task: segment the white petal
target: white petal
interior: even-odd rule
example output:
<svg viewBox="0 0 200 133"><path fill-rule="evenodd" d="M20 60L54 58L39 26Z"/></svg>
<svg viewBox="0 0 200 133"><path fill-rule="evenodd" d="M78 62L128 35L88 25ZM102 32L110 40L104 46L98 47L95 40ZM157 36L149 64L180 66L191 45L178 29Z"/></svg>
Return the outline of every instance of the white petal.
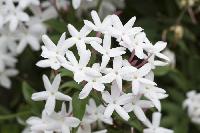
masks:
<svg viewBox="0 0 200 133"><path fill-rule="evenodd" d="M163 50L164 50L165 46L166 48L167 43L165 42L159 41L153 46L155 50L155 52L159 52Z"/></svg>
<svg viewBox="0 0 200 133"><path fill-rule="evenodd" d="M104 115L106 118L110 118L113 112L114 112L115 106L114 104L109 104L106 108L104 114Z"/></svg>
<svg viewBox="0 0 200 133"><path fill-rule="evenodd" d="M105 68L109 62L110 61L110 57L107 55L103 55L102 57L101 68Z"/></svg>
<svg viewBox="0 0 200 133"><path fill-rule="evenodd" d="M62 101L71 101L72 100L71 97L60 92L57 92L55 95L56 99Z"/></svg>
<svg viewBox="0 0 200 133"><path fill-rule="evenodd" d="M161 118L161 113L160 112L156 112L154 113L153 114L152 119L152 123L154 127L159 127Z"/></svg>
<svg viewBox="0 0 200 133"><path fill-rule="evenodd" d="M103 93L102 91L102 96L103 100L107 103L112 103L113 101L113 100L109 92L108 91L104 91Z"/></svg>
<svg viewBox="0 0 200 133"><path fill-rule="evenodd" d="M96 11L93 10L91 13L92 18L96 26L100 26L101 24L100 18L99 17Z"/></svg>
<svg viewBox="0 0 200 133"><path fill-rule="evenodd" d="M52 90L52 86L47 76L45 75L43 75L42 79L43 77L43 80L44 86L47 91L48 91Z"/></svg>
<svg viewBox="0 0 200 133"><path fill-rule="evenodd" d="M53 114L53 112L55 108L55 101L56 103L55 99L56 101L55 96L51 95L53 96L49 96L46 102L45 106L45 110L49 116L52 112Z"/></svg>
<svg viewBox="0 0 200 133"><path fill-rule="evenodd" d="M124 26L127 30L128 29L132 28L136 20L136 17L132 17Z"/></svg>
<svg viewBox="0 0 200 133"><path fill-rule="evenodd" d="M56 46L47 35L43 35L42 38L43 43L44 43L47 48L48 49L53 51L57 49Z"/></svg>
<svg viewBox="0 0 200 133"><path fill-rule="evenodd" d="M59 85L60 87L61 78L60 74L57 74L55 78L54 79L53 84L52 82L52 87L54 92L58 91Z"/></svg>
<svg viewBox="0 0 200 133"><path fill-rule="evenodd" d="M133 106L133 109L134 113L139 120L142 121L146 121L147 118L146 117L143 110L138 106Z"/></svg>
<svg viewBox="0 0 200 133"><path fill-rule="evenodd" d="M72 37L76 37L79 36L79 32L77 30L73 25L69 24L68 25L68 30L70 34ZM76 1L78 1L76 0L74 0ZM79 1L81 0L78 0Z"/></svg>
<svg viewBox="0 0 200 133"><path fill-rule="evenodd" d="M120 106L116 105L115 108L116 112L125 120L128 121L128 120L130 117L126 111Z"/></svg>
<svg viewBox="0 0 200 133"><path fill-rule="evenodd" d="M82 99L86 98L89 94L91 92L92 88L93 87L91 83L87 83L82 90L79 95L79 98Z"/></svg>
<svg viewBox="0 0 200 133"><path fill-rule="evenodd" d="M99 83L93 83L93 88L98 91L102 91L101 92L105 89L105 86L103 84Z"/></svg>
<svg viewBox="0 0 200 133"><path fill-rule="evenodd" d="M80 120L74 117L67 117L65 120L66 125L68 125L70 127L76 127L80 124Z"/></svg>
<svg viewBox="0 0 200 133"><path fill-rule="evenodd" d="M103 43L103 47L104 49L109 50L111 47L111 36L109 34L105 34L104 36Z"/></svg>
<svg viewBox="0 0 200 133"><path fill-rule="evenodd" d="M32 100L36 101L47 100L49 95L46 91L41 91L43 92L38 92L33 94L31 98L32 98Z"/></svg>

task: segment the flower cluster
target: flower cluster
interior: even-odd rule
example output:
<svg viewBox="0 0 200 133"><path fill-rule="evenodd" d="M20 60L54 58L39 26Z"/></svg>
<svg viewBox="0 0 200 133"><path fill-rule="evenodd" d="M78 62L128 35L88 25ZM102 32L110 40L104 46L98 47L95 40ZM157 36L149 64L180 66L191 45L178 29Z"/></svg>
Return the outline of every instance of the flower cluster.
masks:
<svg viewBox="0 0 200 133"><path fill-rule="evenodd" d="M185 108L187 108L188 114L191 119L191 121L197 124L200 124L200 103L199 105L200 101L200 93L198 93L195 91L191 91L187 93L187 99L184 101L183 106Z"/></svg>
<svg viewBox="0 0 200 133"><path fill-rule="evenodd" d="M28 44L32 49L33 50L37 51L40 49L40 45L41 35L46 33L47 28L44 24L44 21L48 20L56 16L57 16L57 14L54 8L47 2L40 3L40 1L38 0L0 0L0 82L1 80L0 85L6 88L10 88L11 84L9 79L7 77L14 76L18 73L15 69L15 64L17 61L16 56L23 52L23 51Z"/></svg>
<svg viewBox="0 0 200 133"><path fill-rule="evenodd" d="M92 11L91 14L93 22L84 19L84 25L79 32L73 25L68 24L68 30L71 37L66 39L66 33L63 33L56 46L47 35L43 35L42 38L44 44L41 55L44 59L38 62L37 66L44 68L49 67L56 71L62 67L73 72L75 81L83 85L83 87L79 95L79 99L84 99L90 95L93 91L102 97L102 104L97 107L95 103L91 99L86 111L86 113L82 121L79 129L79 133L84 132L83 130L86 129L91 133L91 124L96 121L102 121L108 124L112 124L112 120L111 116L114 115L114 111L126 121L130 120L129 112L134 112L135 116L149 128L143 131L147 133L157 132L168 133L174 132L163 128L159 128L160 114L161 113L156 113L152 123L147 118L144 110L155 107L160 112L161 110L161 105L160 100L165 98L168 96L165 90L158 87L154 80L154 75L152 70L156 68L156 66L163 66L168 64L169 58L160 52L165 49L167 43L160 41L153 45L148 39L144 31L141 27L134 27L135 17L131 18L124 26L117 15L108 15L102 22L100 19L96 11ZM58 92L58 87L60 83L60 76L57 75L52 85L48 81L46 76L43 77L45 85L46 91L33 94L33 100L46 100L46 103L44 111L50 118L53 113L54 115L55 100L70 101L70 97ZM92 56L96 56L98 53L102 56L100 63L90 63ZM59 131L64 128L58 126L54 127L52 124L48 130L53 131ZM97 32L97 37L91 37L92 32ZM74 45L77 50L78 58L76 58L74 50ZM69 124L69 123L65 123L65 127L76 127ZM31 129L35 129L33 122ZM45 126L42 131L47 130ZM126 55L130 55L129 59Z"/></svg>

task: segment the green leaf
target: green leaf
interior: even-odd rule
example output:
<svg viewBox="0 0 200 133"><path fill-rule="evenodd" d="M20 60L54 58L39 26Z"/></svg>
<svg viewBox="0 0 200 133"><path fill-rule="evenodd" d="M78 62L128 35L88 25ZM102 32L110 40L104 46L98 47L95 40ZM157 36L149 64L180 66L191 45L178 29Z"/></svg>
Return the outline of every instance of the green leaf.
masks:
<svg viewBox="0 0 200 133"><path fill-rule="evenodd" d="M66 69L63 69L63 68L58 71L60 72L62 77L73 77L73 73L70 71Z"/></svg>
<svg viewBox="0 0 200 133"><path fill-rule="evenodd" d="M81 86L82 85L77 84L77 82L73 81L69 81L61 85L60 89L67 88L74 88L80 90Z"/></svg>
<svg viewBox="0 0 200 133"><path fill-rule="evenodd" d="M88 101L87 97L86 99L79 99L79 92L78 92L76 93L75 93L72 99L73 114L73 115L81 120L82 120L83 117L85 113L86 105Z"/></svg>
<svg viewBox="0 0 200 133"><path fill-rule="evenodd" d="M157 67L154 71L155 76L162 76L167 74L171 69L169 66L164 66L166 67Z"/></svg>
<svg viewBox="0 0 200 133"><path fill-rule="evenodd" d="M28 84L29 83L23 82L22 87L23 95L27 103L32 103L33 101L31 99L32 94L36 91Z"/></svg>

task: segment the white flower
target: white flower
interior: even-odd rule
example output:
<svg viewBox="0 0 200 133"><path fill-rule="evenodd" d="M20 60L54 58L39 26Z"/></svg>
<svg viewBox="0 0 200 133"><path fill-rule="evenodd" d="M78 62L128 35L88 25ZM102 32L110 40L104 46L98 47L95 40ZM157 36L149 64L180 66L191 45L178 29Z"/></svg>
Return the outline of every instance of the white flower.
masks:
<svg viewBox="0 0 200 133"><path fill-rule="evenodd" d="M58 91L61 80L61 76L59 75L56 76L52 84L50 82L46 75L43 75L43 80L46 91L44 91L36 93L33 94L32 97L33 100L36 101L46 100L45 111L49 114L51 114L54 110L56 104L56 100L67 101L71 101L71 97L68 96Z"/></svg>
<svg viewBox="0 0 200 133"><path fill-rule="evenodd" d="M86 107L86 111L85 115L83 119L83 122L86 123L91 124L97 121L99 125L102 121L103 122L107 124L112 125L113 123L113 122L112 118L106 118L104 115L105 107L103 105L99 105L98 108L94 100L92 98L91 100L90 98L89 103Z"/></svg>
<svg viewBox="0 0 200 133"><path fill-rule="evenodd" d="M94 42L100 43L102 42L101 38L95 37L87 37L88 34L90 34L91 30L90 28L86 26L82 27L82 30L81 28L80 32L76 29L75 28L73 25L69 24L68 25L68 30L71 36L72 36L71 39L72 39L74 44L76 44L76 46L78 50L79 54L83 53L83 55L86 50L86 44L90 43L92 41L96 41Z"/></svg>
<svg viewBox="0 0 200 133"><path fill-rule="evenodd" d="M140 59L144 59L146 56L144 53L144 47L146 44L146 42L147 38L145 33L140 31L143 29L140 30L139 28L138 31L137 30L135 34L137 35L132 36L130 42L128 43L124 42L120 42L120 46L121 45L127 48L129 48L127 49L131 52L134 50L136 56Z"/></svg>
<svg viewBox="0 0 200 133"><path fill-rule="evenodd" d="M154 113L153 114L152 119L152 123L150 122L149 121L144 123L148 128L143 130L143 133L173 133L173 130L168 129L161 127L158 126L160 125L161 113L157 112L156 112Z"/></svg>
<svg viewBox="0 0 200 133"><path fill-rule="evenodd" d="M133 98L131 102L125 105L124 104L124 109L128 112L129 112L133 111L136 116L139 120L144 122L147 119L143 110L144 109L148 109L154 107L154 106L151 101L145 100L141 100L141 95L133 95Z"/></svg>
<svg viewBox="0 0 200 133"><path fill-rule="evenodd" d="M91 22L87 20L84 20L85 25L86 25L92 29L92 30L97 31L102 33L106 33L108 29L107 28L111 27L111 16L107 16L101 23L101 21L96 11L92 11L91 14L92 18L94 22L94 24Z"/></svg>
<svg viewBox="0 0 200 133"><path fill-rule="evenodd" d="M158 110L159 111L161 111L161 106L160 99L163 99L169 96L167 95L165 90L161 88L151 85L146 84L146 85L141 86L141 88L140 93L144 95L147 99L151 100L154 105Z"/></svg>
<svg viewBox="0 0 200 133"><path fill-rule="evenodd" d="M91 46L97 51L103 55L102 57L102 61L101 66L102 68L106 67L106 66L110 60L111 57L115 57L120 56L123 54L125 54L125 48L121 47L113 48L111 48L111 36L107 34L105 34L103 41L103 45L102 47L99 43L95 42L91 42Z"/></svg>
<svg viewBox="0 0 200 133"><path fill-rule="evenodd" d="M187 111L190 118L193 123L200 124L200 103L199 105L200 99L200 93L198 93L195 91L191 91L187 93L187 98L183 103L183 107L188 109L187 110Z"/></svg>
<svg viewBox="0 0 200 133"><path fill-rule="evenodd" d="M90 60L91 54L92 53L88 50L85 51L83 55L82 53L80 56L80 60L78 62L75 56L72 52L68 50L66 53L66 56L69 61L70 62L66 61L63 61L62 66L67 69L73 72L74 74L74 80L79 83L83 81L84 79L85 81L85 71L84 71L86 67Z"/></svg>
<svg viewBox="0 0 200 133"><path fill-rule="evenodd" d="M132 17L124 26L121 21L117 15L112 15L112 18L113 28L110 28L109 30L114 37L116 37L118 42L125 41L123 42L130 44L128 43L132 43L131 42L130 36L132 35L136 35L134 34L138 33L138 30L141 31L141 28L139 27L133 27L134 23L135 23L136 17Z"/></svg>
<svg viewBox="0 0 200 133"><path fill-rule="evenodd" d="M125 75L132 73L138 70L136 68L129 65L123 66L123 61L121 56L117 56L119 57L115 57L113 61L113 69L111 68L106 68L106 70L105 70L108 75L112 75L110 77L114 78L112 79L115 80L117 84L119 89L120 89L121 92L122 90L122 81Z"/></svg>
<svg viewBox="0 0 200 133"><path fill-rule="evenodd" d="M110 75L101 76L103 75L95 68L94 69L95 64L94 66L93 64L93 68L86 68L85 70L86 78L85 76L85 81L87 81L86 85L84 87L80 93L79 96L80 99L83 99L87 97L92 90L93 89L97 90L98 91L103 92L105 88L105 85L103 84L107 83L111 83L113 79L112 78Z"/></svg>
<svg viewBox="0 0 200 133"><path fill-rule="evenodd" d="M12 0L7 0L9 1L6 1L9 12L5 18L5 23L9 23L7 22L11 23L9 24L9 28L11 31L15 31L16 30L18 25L19 25L19 22L26 22L30 20L28 19L30 19L28 14L24 12L22 8L18 7L20 6L15 7L14 2L13 4Z"/></svg>
<svg viewBox="0 0 200 133"><path fill-rule="evenodd" d="M0 69L0 85L6 88L10 88L11 86L11 80L8 78L11 77L16 76L18 73L19 72L15 69L9 68L11 69L6 69L2 71Z"/></svg>
<svg viewBox="0 0 200 133"><path fill-rule="evenodd" d="M132 81L132 90L133 94L137 95L139 93L141 85L145 84L150 85L156 85L156 83L152 81L145 78L144 76L146 76L151 70L151 65L148 63L146 64L140 68L136 71L126 77L126 80Z"/></svg>
<svg viewBox="0 0 200 133"><path fill-rule="evenodd" d="M21 27L24 29L19 33L20 38L19 41L19 43L16 50L18 54L21 53L22 53L22 52L25 48L27 45L31 45L29 46L33 49L31 50L38 51L40 48L40 39L41 35L45 33L46 31L46 27L44 25L37 23L39 24L30 25L27 30L25 27Z"/></svg>
<svg viewBox="0 0 200 133"><path fill-rule="evenodd" d="M166 48L167 44L166 42L159 41L154 45L150 44L150 47L149 45L147 49L149 53L155 55L155 56L161 58L159 59L163 59L167 61L170 61L170 59L166 56L164 54L160 53L162 51Z"/></svg>
<svg viewBox="0 0 200 133"><path fill-rule="evenodd" d="M65 53L68 49L68 48L72 46L72 42L71 44L69 39L65 40L65 33L63 33L59 40L57 45L54 44L47 35L43 35L42 37L43 43L44 41L45 46L42 46L42 52L41 56L45 58L46 58L46 59L39 61L36 65L40 67L50 67L55 70L59 69L61 66L61 64L62 62L59 61L63 60Z"/></svg>
<svg viewBox="0 0 200 133"><path fill-rule="evenodd" d="M55 130L55 132L70 133L71 128L73 127L77 127L79 125L80 121L80 120L74 117L70 116L72 114L67 112L66 113L66 109L65 102L64 104L63 102L61 111L57 113L55 112L49 115L44 111L43 111L41 119L37 117L32 117L27 120L28 125L29 124L31 131L36 132L49 132L53 133Z"/></svg>
<svg viewBox="0 0 200 133"><path fill-rule="evenodd" d="M130 117L128 114L122 106L128 103L132 100L132 98L129 94L125 94L121 95L121 92L117 86L117 85L114 81L111 87L111 96L108 91L103 92L102 95L103 100L108 104L104 113L105 116L109 118L113 113L115 111L125 120L126 120L127 122Z"/></svg>

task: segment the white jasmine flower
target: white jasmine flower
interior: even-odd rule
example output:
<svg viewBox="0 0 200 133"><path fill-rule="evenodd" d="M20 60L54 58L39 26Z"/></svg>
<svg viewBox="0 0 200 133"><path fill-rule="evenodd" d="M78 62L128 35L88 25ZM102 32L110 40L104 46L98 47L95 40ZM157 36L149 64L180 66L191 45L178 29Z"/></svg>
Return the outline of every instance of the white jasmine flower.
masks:
<svg viewBox="0 0 200 133"><path fill-rule="evenodd" d="M24 26L23 29L25 29L21 31L19 36L20 36L19 44L18 45L16 50L18 54L21 53L22 53L22 52L25 48L27 45L31 45L30 46L34 51L38 51L40 48L40 36L46 32L46 27L45 29L44 25L40 24L36 24L34 25L30 25L27 30Z"/></svg>
<svg viewBox="0 0 200 133"><path fill-rule="evenodd" d="M36 101L46 100L45 111L49 114L51 114L54 110L56 102L55 102L56 100L67 101L71 101L71 97L68 96L58 91L61 80L61 76L59 75L56 76L52 84L50 82L47 76L45 75L43 75L43 80L46 91L44 91L36 93L33 94L32 97L33 100Z"/></svg>
<svg viewBox="0 0 200 133"><path fill-rule="evenodd" d="M7 1L6 2L7 6L8 4L9 15L8 13L5 19L5 23L9 23L9 28L11 31L15 31L16 30L19 23L20 22L26 22L30 20L28 19L30 19L28 14L23 11L23 9L18 6L19 7L15 7L14 3L10 0L9 0Z"/></svg>
<svg viewBox="0 0 200 133"><path fill-rule="evenodd" d="M61 63L63 63L59 61L64 58L65 53L68 49L68 48L72 46L72 43L70 43L70 40L65 40L65 33L63 33L59 40L57 45L54 44L47 35L43 35L42 38L43 41L45 45L43 46L42 47L42 52L41 56L45 58L44 60L39 61L36 65L40 67L50 67L55 70L57 70L61 67Z"/></svg>
<svg viewBox="0 0 200 133"><path fill-rule="evenodd" d="M55 130L55 132L70 133L71 128L73 127L77 127L79 125L80 121L80 120L74 117L70 116L72 114L67 112L66 113L66 109L65 102L64 104L63 102L61 111L57 113L55 112L49 115L44 111L43 111L41 119L36 117L32 117L27 120L27 122L30 126L31 127L31 131L36 132L49 132L53 133Z"/></svg>
<svg viewBox="0 0 200 133"><path fill-rule="evenodd" d="M66 54L66 56L69 61L70 62L66 61L61 64L63 65L62 66L65 68L73 72L74 74L74 80L79 83L83 81L84 79L85 81L85 69L87 65L89 62L91 56L91 52L88 50L87 50L84 52L85 53L80 55L80 59L78 62L75 56L71 51L67 51Z"/></svg>
<svg viewBox="0 0 200 133"><path fill-rule="evenodd" d="M91 100L90 98L89 103L86 107L86 113L83 119L83 122L86 123L92 124L93 123L97 121L99 125L102 121L103 122L107 124L112 125L113 123L113 122L112 118L106 118L104 115L105 107L103 105L99 105L98 108L94 100L92 98Z"/></svg>
<svg viewBox="0 0 200 133"><path fill-rule="evenodd" d="M156 85L156 83L152 81L145 78L144 76L146 76L151 70L151 65L148 63L146 64L140 68L136 71L134 72L130 75L125 78L127 78L126 80L132 81L132 90L133 94L137 95L139 92L139 88L140 90L141 85L145 84L150 85Z"/></svg>
<svg viewBox="0 0 200 133"><path fill-rule="evenodd" d="M188 109L187 110L187 111L190 118L193 123L200 124L200 103L199 105L200 99L200 93L198 93L195 91L191 91L187 93L187 97L183 103L183 107Z"/></svg>
<svg viewBox="0 0 200 133"><path fill-rule="evenodd" d="M76 44L76 46L78 50L79 54L83 53L83 55L86 50L86 44L90 43L92 41L96 41L94 42L100 43L102 42L101 38L95 37L87 37L87 36L91 31L91 29L90 28L86 26L82 27L82 30L81 28L80 32L76 29L75 28L73 25L69 24L68 25L68 30L71 36L72 36L71 39L72 39L74 44Z"/></svg>
<svg viewBox="0 0 200 133"><path fill-rule="evenodd" d="M97 31L102 33L106 33L108 29L107 28L111 27L111 16L107 16L101 23L101 21L96 11L92 11L91 14L92 18L94 22L94 24L91 22L87 20L84 20L85 25L86 25L92 29L92 30Z"/></svg>
<svg viewBox="0 0 200 133"><path fill-rule="evenodd" d="M141 95L133 95L133 98L131 102L125 105L124 104L124 109L128 112L129 112L133 111L136 116L139 120L144 122L144 121L148 120L147 119L143 110L144 109L148 109L154 107L154 106L151 101L145 100L141 100Z"/></svg>
<svg viewBox="0 0 200 133"><path fill-rule="evenodd" d="M11 77L15 76L19 73L18 72L16 69L8 68L10 69L6 69L2 71L0 69L0 85L6 88L10 88L11 86L11 80L8 78Z"/></svg>
<svg viewBox="0 0 200 133"><path fill-rule="evenodd" d="M149 84L149 85L147 84L142 86L141 87L140 93L144 95L147 99L151 100L154 105L158 110L159 111L161 111L161 106L160 99L163 99L169 96L167 95L165 90L163 89Z"/></svg>
<svg viewBox="0 0 200 133"><path fill-rule="evenodd" d="M150 45L148 49L148 52L156 56L156 57L160 57L158 58L163 59L167 61L170 61L170 59L166 56L164 54L160 53L162 51L166 48L167 44L167 43L160 41L159 41L154 45Z"/></svg>
<svg viewBox="0 0 200 133"><path fill-rule="evenodd" d="M122 90L122 79L124 79L124 75L126 75L134 72L138 70L136 68L129 65L125 66L123 66L123 61L121 56L117 56L119 57L115 57L113 61L113 69L111 68L106 68L106 73L110 75L111 75L111 76L116 82L121 92Z"/></svg>
<svg viewBox="0 0 200 133"><path fill-rule="evenodd" d="M110 95L108 91L103 92L102 95L103 100L108 104L104 113L105 116L109 118L113 113L115 110L124 120L128 121L128 120L130 117L123 107L122 106L128 103L132 100L131 96L129 94L125 94L121 95L121 92L117 86L117 85L114 81L111 87L111 93Z"/></svg>
<svg viewBox="0 0 200 133"><path fill-rule="evenodd" d="M130 38L133 38L130 40L132 41L128 43L124 42L122 42L119 44L127 48L128 48L128 49L131 53L134 49L135 52L135 55L140 59L144 59L144 57L146 57L144 53L144 45L146 45L146 40L147 38L145 33L140 31L143 31L139 29L137 29L139 30L135 32L138 33Z"/></svg>
<svg viewBox="0 0 200 133"><path fill-rule="evenodd" d="M107 83L111 83L113 80L113 78L109 75L102 76L102 75L99 71L94 68L89 68L85 69L85 75L86 73L85 81L87 81L86 85L84 87L80 93L79 96L80 99L83 99L87 97L92 90L93 89L97 90L98 91L103 92L105 88L105 85L103 84Z"/></svg>
<svg viewBox="0 0 200 133"><path fill-rule="evenodd" d="M148 121L149 122L144 123L148 128L143 130L143 133L173 133L173 130L168 129L161 127L158 126L160 125L161 113L157 112L156 112L154 113L153 114L152 119L152 123Z"/></svg>
<svg viewBox="0 0 200 133"><path fill-rule="evenodd" d="M123 47L111 48L111 36L107 34L105 34L103 41L103 45L102 47L99 43L95 42L91 42L91 46L97 51L103 55L102 57L102 61L101 66L102 68L106 67L106 66L110 60L111 57L115 57L120 56L123 54L125 54L125 49Z"/></svg>
<svg viewBox="0 0 200 133"><path fill-rule="evenodd" d="M128 43L132 43L131 42L130 36L132 35L136 35L134 34L138 33L138 29L140 32L141 28L139 27L133 27L134 23L135 23L136 17L132 17L124 26L121 21L117 15L112 15L112 18L113 28L110 28L109 30L114 37L116 37L118 42L125 41L123 42L130 44Z"/></svg>

